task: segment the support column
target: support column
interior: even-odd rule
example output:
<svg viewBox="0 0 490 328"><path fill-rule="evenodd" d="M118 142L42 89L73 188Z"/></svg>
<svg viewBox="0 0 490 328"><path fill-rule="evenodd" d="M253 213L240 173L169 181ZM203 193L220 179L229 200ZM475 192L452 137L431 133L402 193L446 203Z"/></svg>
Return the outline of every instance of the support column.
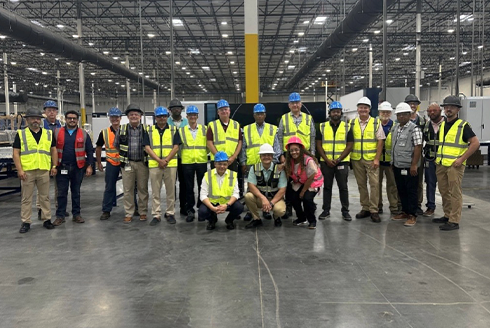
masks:
<svg viewBox="0 0 490 328"><path fill-rule="evenodd" d="M381 100L386 101L387 78L387 24L387 0L383 0L383 68L382 81L382 85Z"/></svg>
<svg viewBox="0 0 490 328"><path fill-rule="evenodd" d="M17 102L14 102L14 115L17 116L18 112L18 106ZM14 94L17 92L16 88L16 84L14 83L13 82L12 90Z"/></svg>
<svg viewBox="0 0 490 328"><path fill-rule="evenodd" d="M171 75L170 84L170 99L174 99L175 97L175 60L174 55L175 51L174 46L174 41L173 20L173 0L171 0L170 3L170 53L171 51L170 58Z"/></svg>
<svg viewBox="0 0 490 328"><path fill-rule="evenodd" d="M80 106L81 126L83 129L83 125L87 122L87 118L85 98L85 86L84 69L84 65L81 61L79 64L79 82L80 102ZM78 44L82 46L82 40L83 34L82 36L81 5L81 0L77 0L77 26ZM92 124L91 113L88 116L88 123Z"/></svg>
<svg viewBox="0 0 490 328"><path fill-rule="evenodd" d="M157 90L154 89L153 92L153 108L156 108L157 106ZM157 70L153 69L153 79L156 80L156 71Z"/></svg>
<svg viewBox="0 0 490 328"><path fill-rule="evenodd" d="M126 79L126 85L127 101L127 105L131 104L130 103L131 97L130 80L128 79ZM129 56L130 55L126 54L125 59L125 64L128 69L129 69Z"/></svg>
<svg viewBox="0 0 490 328"><path fill-rule="evenodd" d="M58 109L61 110L61 114L62 112L62 101L61 96L60 79L60 70L58 69L56 74L57 86L57 97Z"/></svg>
<svg viewBox="0 0 490 328"><path fill-rule="evenodd" d="M460 66L459 68L460 62L460 0L457 0L457 15L456 20L457 18L456 31L456 63L455 70L456 68L455 87L455 95L459 97L459 86Z"/></svg>
<svg viewBox="0 0 490 328"><path fill-rule="evenodd" d="M369 47L369 84L369 88L372 88L373 74L373 52L372 45L370 42Z"/></svg>
<svg viewBox="0 0 490 328"><path fill-rule="evenodd" d="M415 96L420 99L420 93L421 73L421 43L420 45L421 39L421 20L422 4L422 0L417 0L416 11L417 9L416 20L416 71L415 92Z"/></svg>
<svg viewBox="0 0 490 328"><path fill-rule="evenodd" d="M8 74L7 59L7 53L4 52L3 54L4 74L4 86L5 102L6 116L10 115L10 111L9 94Z"/></svg>
<svg viewBox="0 0 490 328"><path fill-rule="evenodd" d="M258 7L257 0L245 0L244 3L245 39L245 79L246 103L259 103L259 55L258 50L259 45L258 34Z"/></svg>

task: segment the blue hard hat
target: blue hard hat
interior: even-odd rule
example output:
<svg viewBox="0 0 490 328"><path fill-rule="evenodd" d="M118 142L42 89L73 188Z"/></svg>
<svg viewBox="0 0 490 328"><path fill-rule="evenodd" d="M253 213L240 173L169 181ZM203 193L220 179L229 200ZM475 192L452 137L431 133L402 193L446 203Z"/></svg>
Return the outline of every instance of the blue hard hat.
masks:
<svg viewBox="0 0 490 328"><path fill-rule="evenodd" d="M52 100L49 100L45 102L43 107L44 109L47 108L54 108L58 109L58 106L56 102Z"/></svg>
<svg viewBox="0 0 490 328"><path fill-rule="evenodd" d="M199 111L197 107L193 105L189 105L186 110L186 114L199 114Z"/></svg>
<svg viewBox="0 0 490 328"><path fill-rule="evenodd" d="M108 115L109 117L114 116L122 117L122 113L120 109L116 107L111 107L113 108L110 108Z"/></svg>
<svg viewBox="0 0 490 328"><path fill-rule="evenodd" d="M336 101L335 101L331 103L329 107L329 110L340 109L342 110L342 106L340 102Z"/></svg>
<svg viewBox="0 0 490 328"><path fill-rule="evenodd" d="M254 106L253 111L255 113L265 113L266 111L266 109L264 105L260 103L259 103Z"/></svg>
<svg viewBox="0 0 490 328"><path fill-rule="evenodd" d="M229 107L229 103L226 100L222 99L218 101L217 105L217 109L219 109L225 107Z"/></svg>
<svg viewBox="0 0 490 328"><path fill-rule="evenodd" d="M156 107L154 111L155 116L160 116L164 115L169 116L169 114L167 108L166 108L162 106L158 106L160 107Z"/></svg>
<svg viewBox="0 0 490 328"><path fill-rule="evenodd" d="M294 92L289 95L289 102L297 102L301 101L301 98L299 93Z"/></svg>
<svg viewBox="0 0 490 328"><path fill-rule="evenodd" d="M221 151L218 151L215 155L214 161L216 162L227 161L228 161L228 156L225 152Z"/></svg>

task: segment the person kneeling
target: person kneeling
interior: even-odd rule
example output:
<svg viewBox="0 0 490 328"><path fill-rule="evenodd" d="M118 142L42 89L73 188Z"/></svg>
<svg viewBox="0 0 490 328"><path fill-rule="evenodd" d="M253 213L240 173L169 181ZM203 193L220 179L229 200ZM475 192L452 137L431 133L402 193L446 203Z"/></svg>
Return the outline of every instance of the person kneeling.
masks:
<svg viewBox="0 0 490 328"><path fill-rule="evenodd" d="M228 169L229 159L225 152L219 151L215 155L214 161L215 169L207 171L202 181L200 194L201 204L198 211L199 221L208 220L209 223L206 229L211 230L215 229L217 219L217 215L228 211L229 213L225 220L227 229L231 230L235 228L233 221L243 212L243 205L236 200L239 198L239 190L238 186L237 173Z"/></svg>

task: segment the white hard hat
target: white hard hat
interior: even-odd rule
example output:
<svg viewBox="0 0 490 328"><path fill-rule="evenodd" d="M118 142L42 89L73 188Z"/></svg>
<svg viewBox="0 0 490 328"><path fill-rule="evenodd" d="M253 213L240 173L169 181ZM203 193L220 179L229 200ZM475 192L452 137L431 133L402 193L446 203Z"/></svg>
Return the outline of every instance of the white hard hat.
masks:
<svg viewBox="0 0 490 328"><path fill-rule="evenodd" d="M390 103L386 101L383 102L378 106L378 110L381 111L393 111L393 109L391 103Z"/></svg>
<svg viewBox="0 0 490 328"><path fill-rule="evenodd" d="M264 143L266 144L261 145L259 149L259 155L262 154L274 154L274 152L273 148L270 144Z"/></svg>
<svg viewBox="0 0 490 328"><path fill-rule="evenodd" d="M357 105L362 105L360 104L368 105L371 109L371 100L367 97L362 97L362 99L361 97L357 103Z"/></svg>
<svg viewBox="0 0 490 328"><path fill-rule="evenodd" d="M403 113L411 113L412 111L410 105L404 102L400 102L396 107L395 112L396 114Z"/></svg>

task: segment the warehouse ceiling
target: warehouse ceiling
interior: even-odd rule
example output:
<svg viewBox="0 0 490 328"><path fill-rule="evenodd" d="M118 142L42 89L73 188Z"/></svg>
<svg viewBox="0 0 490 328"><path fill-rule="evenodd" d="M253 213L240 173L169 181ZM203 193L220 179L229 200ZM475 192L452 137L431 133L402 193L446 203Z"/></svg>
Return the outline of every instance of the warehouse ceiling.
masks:
<svg viewBox="0 0 490 328"><path fill-rule="evenodd" d="M355 35L344 34L350 40L343 48L331 43L328 59L315 53L320 46L341 24L358 2L353 0L259 0L259 44L260 90L265 94L284 94L296 90L301 92L323 94L322 82L328 80L332 92L349 92L368 86L369 43L373 48L373 87L381 86L383 69L382 60L383 26L382 11L373 11L366 0L365 13L374 16L373 22ZM169 94L171 77L170 1L87 1L11 0L0 2L3 8L59 36L109 58L113 63L126 65L126 55L129 59L129 69L159 84L158 94ZM245 92L244 1L202 0L173 1L174 58L175 64L175 93L178 97L207 95L213 98L224 97ZM78 90L78 62L53 51L40 50L10 35L0 39L0 47L8 54L10 83L15 82L17 90L55 96L58 83L56 76L60 70L59 86L67 94L76 94ZM437 85L440 63L444 83L455 77L456 61L456 0L423 0L422 5L422 86ZM416 1L392 0L388 9L387 48L387 86L415 86L415 43ZM470 76L472 60L475 75L481 73L482 64L488 66L490 32L483 35L490 24L490 15L483 13L484 0L461 0L460 59L460 77ZM88 62L85 66L86 91L104 95L126 94L126 78ZM82 38L77 33L77 8L81 11ZM141 94L141 85L131 80L131 93ZM308 61L314 60L315 64L300 72ZM147 87L144 92L149 94L153 90ZM140 22L141 26L142 47L140 41Z"/></svg>

